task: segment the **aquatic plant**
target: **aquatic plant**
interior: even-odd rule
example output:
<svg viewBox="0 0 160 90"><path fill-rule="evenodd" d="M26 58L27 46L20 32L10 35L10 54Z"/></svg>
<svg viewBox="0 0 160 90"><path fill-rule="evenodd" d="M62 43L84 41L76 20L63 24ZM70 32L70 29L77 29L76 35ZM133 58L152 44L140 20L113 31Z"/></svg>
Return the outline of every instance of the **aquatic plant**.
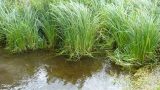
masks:
<svg viewBox="0 0 160 90"><path fill-rule="evenodd" d="M50 15L46 9L49 9L44 6L50 5L48 4L50 3L45 3L41 8L39 7L34 7L34 5L28 1L18 2L20 1L13 1L12 3L8 2L10 1L6 2L2 0L1 3L0 10L1 8L0 14L1 24L1 37L0 39L3 43L4 41L6 45L5 45L7 49L13 52L20 52L30 50L45 48L52 48L54 47L55 39L55 28L53 23L52 23ZM9 6L11 7L8 7Z"/></svg>
<svg viewBox="0 0 160 90"><path fill-rule="evenodd" d="M38 29L36 25L36 24L38 20L37 16L35 11L32 11L31 7L26 5L22 6L24 7L13 5L11 5L13 6L9 9L4 6L1 6L0 16L2 19L2 27L2 31L1 31L4 35L6 39L6 48L11 51L14 52L19 52L23 51L36 49L41 48L45 45L43 45L44 40L41 38L40 37L38 33Z"/></svg>
<svg viewBox="0 0 160 90"><path fill-rule="evenodd" d="M150 60L153 58L155 51L156 47L158 46L159 38L159 29L157 20L155 20L155 16L146 8L145 7L141 9L137 7L129 5L134 5L132 4L128 5L124 3L117 4L110 4L106 5L105 11L106 13L106 26L116 43L116 48L114 52L116 54L111 58L115 58L113 59L116 63L120 64L125 65L137 64L135 65L143 64L149 60Z"/></svg>
<svg viewBox="0 0 160 90"><path fill-rule="evenodd" d="M160 2L157 0L100 0L38 0L0 0L0 43L4 44L5 47L12 52L20 52L30 50L49 48L56 48L60 54L64 54L70 56L70 59L76 60L83 56L91 56L95 53L101 53L113 51L115 53L111 57L113 61L119 64L124 65L138 65L143 64L151 60L156 61L154 60L155 52L159 42L159 30L160 18L159 14L160 10Z"/></svg>
<svg viewBox="0 0 160 90"><path fill-rule="evenodd" d="M92 12L88 7L81 3L70 1L72 2L68 2L64 3L60 2L59 4L52 4L51 7L51 13L53 16L53 17L57 23L57 27L59 27L58 33L63 42L61 47L64 54L70 55L71 59L72 58L74 57L79 58L84 55L91 55L91 51L93 50L93 46L95 42L96 38L96 30L98 29L99 25L99 20L98 16L94 16L93 17Z"/></svg>
<svg viewBox="0 0 160 90"><path fill-rule="evenodd" d="M39 28L40 35L45 41L45 43L46 47L51 48L53 48L55 44L56 32L55 24L54 21L53 21L51 16L49 12L49 3L55 3L58 1L54 0L40 0L42 1L36 0L31 0L31 5L33 9L37 11L37 16L39 20L38 25L37 23L38 30Z"/></svg>

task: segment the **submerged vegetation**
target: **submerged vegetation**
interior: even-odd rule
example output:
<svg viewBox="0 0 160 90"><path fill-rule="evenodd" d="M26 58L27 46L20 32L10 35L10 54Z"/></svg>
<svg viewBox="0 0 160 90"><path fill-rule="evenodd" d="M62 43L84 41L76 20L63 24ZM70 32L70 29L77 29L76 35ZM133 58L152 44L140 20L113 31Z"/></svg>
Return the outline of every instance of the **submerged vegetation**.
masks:
<svg viewBox="0 0 160 90"><path fill-rule="evenodd" d="M112 60L118 64L123 65L144 65L144 64L158 61L156 60L159 44L159 37L160 39L159 31L160 17L159 11L160 9L158 0L138 0L140 1L132 0L39 0L11 0L13 1L5 0L0 0L0 40L2 45L8 50L14 53L24 52L24 51L48 48L54 50L62 55L68 55L72 60L76 60L84 56L89 56L93 57L93 52L104 53L110 53L109 56ZM111 50L107 49L112 46Z"/></svg>

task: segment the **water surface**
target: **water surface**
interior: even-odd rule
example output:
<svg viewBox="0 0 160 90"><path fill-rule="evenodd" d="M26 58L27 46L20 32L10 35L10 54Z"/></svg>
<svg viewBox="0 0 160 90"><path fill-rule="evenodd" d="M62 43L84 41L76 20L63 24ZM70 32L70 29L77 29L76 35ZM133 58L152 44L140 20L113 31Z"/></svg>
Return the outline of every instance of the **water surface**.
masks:
<svg viewBox="0 0 160 90"><path fill-rule="evenodd" d="M61 56L62 57L54 57L54 55L50 53L43 51L37 51L32 53L28 53L17 55L10 55L1 50L0 53L0 89L9 90L123 90L126 86L128 82L127 82L126 78L128 75L120 71L120 67L113 65L108 61L103 59L98 59L84 58L77 62L66 61L66 58Z"/></svg>

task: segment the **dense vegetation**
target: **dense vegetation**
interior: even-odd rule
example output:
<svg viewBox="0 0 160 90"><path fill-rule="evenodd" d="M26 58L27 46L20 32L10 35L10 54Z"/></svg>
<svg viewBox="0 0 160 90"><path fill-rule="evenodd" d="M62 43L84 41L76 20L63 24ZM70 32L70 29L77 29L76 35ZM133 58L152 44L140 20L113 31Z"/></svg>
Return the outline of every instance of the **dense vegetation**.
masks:
<svg viewBox="0 0 160 90"><path fill-rule="evenodd" d="M43 49L52 49L62 55L68 55L71 60L76 60L84 56L94 57L93 52L103 53L105 52L111 59L113 61L121 65L142 65L147 63L156 62L157 60L159 41L159 28L160 19L159 4L160 4L158 0L95 0L0 0L0 39L1 45L8 50L13 53L17 53L26 51L30 50Z"/></svg>

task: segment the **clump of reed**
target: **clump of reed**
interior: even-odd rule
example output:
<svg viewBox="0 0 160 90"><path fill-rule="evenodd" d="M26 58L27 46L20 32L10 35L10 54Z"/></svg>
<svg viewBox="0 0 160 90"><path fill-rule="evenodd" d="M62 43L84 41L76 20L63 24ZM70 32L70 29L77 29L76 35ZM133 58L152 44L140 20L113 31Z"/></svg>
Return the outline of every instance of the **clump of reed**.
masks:
<svg viewBox="0 0 160 90"><path fill-rule="evenodd" d="M51 7L51 13L53 17L57 23L58 31L60 37L63 43L61 45L62 50L61 52L65 54L70 55L71 58L79 58L82 56L88 55L91 56L91 53L93 49L94 43L95 45L96 36L96 32L99 26L99 20L98 16L96 16L92 15L92 12L88 7L81 3L71 1L69 2L63 3L61 2L57 4L52 4Z"/></svg>
<svg viewBox="0 0 160 90"><path fill-rule="evenodd" d="M158 20L155 20L155 16L153 13L154 7L153 5L153 9L148 9L148 7L144 5L138 4L140 6L135 6L135 4L131 3L127 3L122 0L119 0L123 2L115 3L107 4L105 8L106 16L106 25L107 29L110 33L116 44L116 48L114 52L114 56L112 56L112 59L117 63L123 65L139 65L143 64L149 60L152 60L154 56L157 45L158 47L159 39L159 31Z"/></svg>
<svg viewBox="0 0 160 90"><path fill-rule="evenodd" d="M49 13L47 10L50 9L45 6L49 5L48 0L43 2L39 5L39 4L34 5L31 1L12 1L12 3L8 1L6 1L6 2L2 0L0 4L0 16L1 22L0 24L1 28L0 32L1 37L0 41L5 42L5 48L12 52L21 52L29 50L41 49L48 48L54 48L55 38L55 28ZM35 7L37 6L42 6L40 7Z"/></svg>
<svg viewBox="0 0 160 90"><path fill-rule="evenodd" d="M44 46L43 41L42 37L41 39L38 33L38 29L36 25L38 20L37 16L35 11L32 11L31 7L26 5L23 6L23 5L12 4L11 8L6 7L3 1L1 1L1 5L0 18L2 19L1 24L2 27L1 31L6 40L5 39L6 44L6 48L12 52L20 52L28 50L32 50L36 49L41 48Z"/></svg>

